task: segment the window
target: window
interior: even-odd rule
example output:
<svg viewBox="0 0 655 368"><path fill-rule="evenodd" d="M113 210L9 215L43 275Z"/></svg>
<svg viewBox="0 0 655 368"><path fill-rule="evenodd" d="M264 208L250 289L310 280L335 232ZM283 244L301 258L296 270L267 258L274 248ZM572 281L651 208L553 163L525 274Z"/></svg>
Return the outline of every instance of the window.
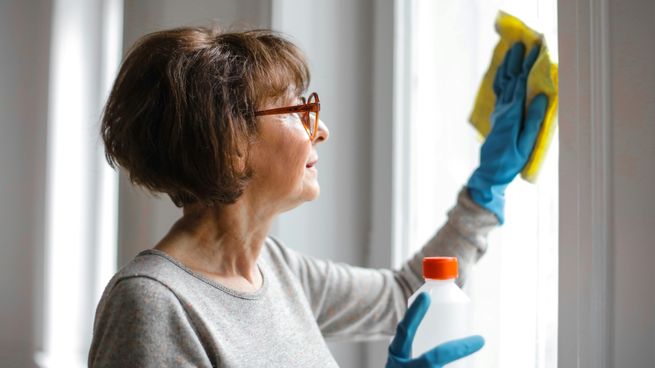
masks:
<svg viewBox="0 0 655 368"><path fill-rule="evenodd" d="M404 259L422 246L446 220L446 213L454 204L458 192L478 164L480 141L468 120L476 92L498 38L493 26L498 10L503 10L522 19L530 26L545 34L553 58L557 60L557 5L555 0L539 0L473 1L469 2L416 0L409 3L405 32L410 35L404 84L408 92L404 108L406 121L412 122L404 125L406 149L401 153L409 168L403 186L408 203L402 233L410 247L403 250ZM537 184L533 185L517 178L507 190L506 224L491 233L488 252L479 263L465 288L474 303L474 323L476 330L488 340L486 346L475 358L475 367L555 367L557 363L557 249L558 227L558 143L555 135Z"/></svg>
<svg viewBox="0 0 655 368"><path fill-rule="evenodd" d="M36 310L41 336L34 355L35 364L40 367L82 367L86 366L95 309L104 287L115 272L116 258L118 175L106 163L98 135L98 122L101 108L118 69L121 47L122 1L89 2L86 7L74 2L58 1L53 5L51 45L48 138L47 221L42 285L44 304Z"/></svg>

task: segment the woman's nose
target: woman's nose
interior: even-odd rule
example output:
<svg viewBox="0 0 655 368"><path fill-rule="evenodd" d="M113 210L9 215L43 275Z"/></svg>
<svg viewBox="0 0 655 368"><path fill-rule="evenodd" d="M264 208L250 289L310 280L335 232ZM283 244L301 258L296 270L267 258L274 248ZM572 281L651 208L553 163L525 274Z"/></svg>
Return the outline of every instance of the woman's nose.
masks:
<svg viewBox="0 0 655 368"><path fill-rule="evenodd" d="M327 127L323 121L319 119L318 130L318 131L315 138L313 143L316 144L320 143L329 139L329 135L330 135L329 131Z"/></svg>

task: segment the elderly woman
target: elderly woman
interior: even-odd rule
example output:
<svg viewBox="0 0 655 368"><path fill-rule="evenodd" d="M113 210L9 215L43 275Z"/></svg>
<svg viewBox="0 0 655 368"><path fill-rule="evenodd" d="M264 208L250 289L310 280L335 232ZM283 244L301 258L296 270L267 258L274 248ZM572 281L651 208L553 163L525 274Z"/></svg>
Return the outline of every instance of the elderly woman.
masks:
<svg viewBox="0 0 655 368"><path fill-rule="evenodd" d="M536 55L533 51L524 61L524 48L519 43L508 54L496 87L498 100L493 132L482 147L481 164L459 195L444 227L399 270L373 270L315 259L295 252L267 234L277 215L318 197L317 148L331 136L326 125L318 118L321 107L316 92L301 98L310 82L307 63L298 48L273 31L226 33L204 28L182 28L148 34L133 47L123 64L108 101L102 121L102 133L108 161L125 169L133 183L154 192L167 194L184 213L155 247L140 253L110 280L97 309L89 360L90 367L336 367L325 339L358 340L391 337L399 329L389 349L388 367L437 367L478 350L484 342L480 336L447 343L412 361L409 356L414 331L430 301L423 297L407 312L406 300L423 283L421 265L423 256L443 255L459 257L461 285L470 267L486 252L486 234L502 220L503 190L525 164L545 109L545 101L532 105L524 115L525 79Z"/></svg>

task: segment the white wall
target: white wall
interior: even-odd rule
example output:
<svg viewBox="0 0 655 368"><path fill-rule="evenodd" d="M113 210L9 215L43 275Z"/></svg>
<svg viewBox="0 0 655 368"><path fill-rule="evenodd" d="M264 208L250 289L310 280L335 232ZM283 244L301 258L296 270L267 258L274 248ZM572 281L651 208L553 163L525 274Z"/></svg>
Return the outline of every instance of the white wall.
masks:
<svg viewBox="0 0 655 368"><path fill-rule="evenodd" d="M48 2L33 0L9 0L0 2L0 174L0 262L0 366L5 367L32 367L32 350L40 345L38 307L43 303L39 291L35 289L41 276L44 229L45 172L47 121L48 53L50 38L50 6Z"/></svg>

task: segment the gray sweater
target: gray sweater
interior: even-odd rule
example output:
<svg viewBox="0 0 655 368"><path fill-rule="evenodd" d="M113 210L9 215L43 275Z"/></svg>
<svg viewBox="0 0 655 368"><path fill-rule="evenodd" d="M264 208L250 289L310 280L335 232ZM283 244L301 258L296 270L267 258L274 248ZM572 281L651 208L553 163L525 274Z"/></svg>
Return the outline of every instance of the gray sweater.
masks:
<svg viewBox="0 0 655 368"><path fill-rule="evenodd" d="M423 256L458 256L460 263L460 284L464 282L470 268L486 251L486 234L498 223L495 216L473 203L462 189L456 206L450 211L448 221L428 243L398 270L368 269L317 259L297 253L272 238L267 239L257 263L263 278L263 286L255 293L238 292L216 283L191 270L157 249L142 252L116 274L108 284L97 309L89 360L89 367L337 367L324 339L351 340L368 340L392 336L406 309L406 300L423 282L421 269Z"/></svg>

